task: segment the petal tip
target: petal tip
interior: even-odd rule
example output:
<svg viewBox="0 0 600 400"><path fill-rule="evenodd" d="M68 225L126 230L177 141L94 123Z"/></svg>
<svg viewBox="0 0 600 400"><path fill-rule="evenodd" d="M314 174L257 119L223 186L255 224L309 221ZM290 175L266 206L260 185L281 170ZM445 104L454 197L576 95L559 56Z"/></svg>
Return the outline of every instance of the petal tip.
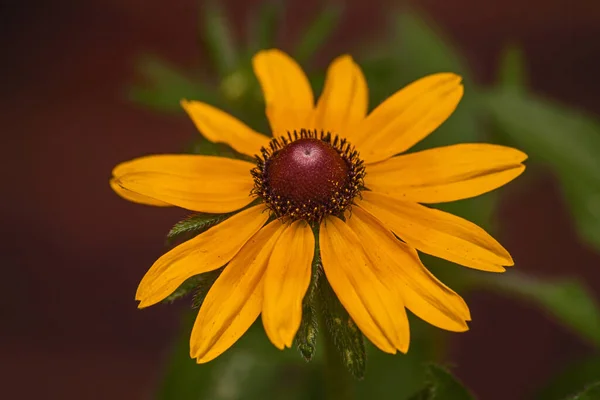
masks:
<svg viewBox="0 0 600 400"><path fill-rule="evenodd" d="M140 301L138 305L137 306L138 309L142 309L146 308L152 304L148 304L148 302L136 298L136 300Z"/></svg>
<svg viewBox="0 0 600 400"><path fill-rule="evenodd" d="M277 48L271 48L267 49L258 50L257 54L256 52L252 58L252 63L257 62L264 58L264 57L275 56L282 56L289 57L288 55L281 50Z"/></svg>

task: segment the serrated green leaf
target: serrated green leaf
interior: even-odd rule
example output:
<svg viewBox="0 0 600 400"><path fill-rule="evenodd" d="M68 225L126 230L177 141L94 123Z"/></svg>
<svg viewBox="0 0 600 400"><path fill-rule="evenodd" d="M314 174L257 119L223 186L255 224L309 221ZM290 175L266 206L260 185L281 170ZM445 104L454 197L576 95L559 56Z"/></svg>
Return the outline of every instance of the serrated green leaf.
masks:
<svg viewBox="0 0 600 400"><path fill-rule="evenodd" d="M504 50L501 56L498 78L499 84L505 89L522 91L526 88L527 82L527 78L524 52L521 48L515 45L509 45Z"/></svg>
<svg viewBox="0 0 600 400"><path fill-rule="evenodd" d="M311 23L304 31L303 35L300 40L293 53L295 59L302 64L307 62L317 51L321 47L338 25L343 11L343 7L341 3L326 3L319 13Z"/></svg>
<svg viewBox="0 0 600 400"><path fill-rule="evenodd" d="M409 399L411 400L473 400L473 396L449 371L449 370L439 365L431 364L427 370L427 386Z"/></svg>
<svg viewBox="0 0 600 400"><path fill-rule="evenodd" d="M600 399L600 382L599 382L592 384L585 389L580 393L568 399L569 400L596 400Z"/></svg>
<svg viewBox="0 0 600 400"><path fill-rule="evenodd" d="M192 304L192 308L199 308L204 300L208 292L216 280L220 275L223 269L223 267L216 270L200 274L189 278L182 284L169 296L162 303L173 303L174 301L186 296L190 293L193 293Z"/></svg>
<svg viewBox="0 0 600 400"><path fill-rule="evenodd" d="M184 238L188 239L207 230L223 221L233 214L229 213L225 214L215 214L199 213L190 216L175 224L171 229L167 235L167 243L171 244L175 241Z"/></svg>
<svg viewBox="0 0 600 400"><path fill-rule="evenodd" d="M179 70L174 66L154 55L146 55L139 58L136 68L143 79L146 83L136 85L130 88L128 92L128 96L131 101L155 110L171 112L176 111L181 111L180 100L186 98L211 102L215 96L213 90L205 86L201 83L184 72Z"/></svg>
<svg viewBox="0 0 600 400"><path fill-rule="evenodd" d="M222 267L216 270L207 272L202 274L195 277L196 279L194 290L195 290L194 295L192 302L192 308L200 308L208 292L220 275L225 267Z"/></svg>
<svg viewBox="0 0 600 400"><path fill-rule="evenodd" d="M312 276L309 288L303 300L302 317L302 321L295 338L295 342L298 349L307 362L312 360L316 347L316 343L318 331L318 317L316 307L317 300L316 295L318 291L319 280L321 279L321 262L319 248L318 238L315 239L315 251L312 266Z"/></svg>
<svg viewBox="0 0 600 400"><path fill-rule="evenodd" d="M189 278L185 281L170 295L161 302L169 304L179 299L184 297L194 290L198 285L201 279L199 276L194 276Z"/></svg>
<svg viewBox="0 0 600 400"><path fill-rule="evenodd" d="M217 72L221 78L227 76L235 70L238 64L238 54L233 39L233 32L230 20L229 20L221 3L217 1L213 0L206 2L202 10L203 34L203 38L209 49L209 52Z"/></svg>
<svg viewBox="0 0 600 400"><path fill-rule="evenodd" d="M500 134L504 135L509 142L529 154L533 160L539 162L555 171L561 182L564 193L576 222L580 236L592 245L600 249L600 156L600 121L573 110L559 106L548 101L532 95L512 91L496 90L486 94L486 104L491 116L498 126Z"/></svg>
<svg viewBox="0 0 600 400"><path fill-rule="evenodd" d="M342 363L353 376L358 379L364 379L366 364L366 355L363 335L357 326L338 299L326 278L319 282L318 288L321 305L321 309L324 325L321 329L327 329Z"/></svg>
<svg viewBox="0 0 600 400"><path fill-rule="evenodd" d="M600 308L584 284L574 279L566 279L553 281L540 279L522 274L516 271L508 271L502 275L498 275L490 278L479 278L491 288L499 290L503 293L515 294L527 300L535 302L539 305L553 317L591 343L600 348Z"/></svg>

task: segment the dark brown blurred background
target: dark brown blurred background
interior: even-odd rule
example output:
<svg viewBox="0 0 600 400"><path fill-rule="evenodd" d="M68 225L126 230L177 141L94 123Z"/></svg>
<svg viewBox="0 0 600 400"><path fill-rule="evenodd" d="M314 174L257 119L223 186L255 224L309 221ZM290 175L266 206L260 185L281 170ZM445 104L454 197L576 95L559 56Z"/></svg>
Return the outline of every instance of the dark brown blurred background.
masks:
<svg viewBox="0 0 600 400"><path fill-rule="evenodd" d="M151 51L188 68L203 65L197 51L197 1L140 0L14 1L1 4L0 122L3 144L2 236L3 256L0 316L0 397L7 399L149 399L160 375L169 341L177 329L177 310L170 306L138 311L133 298L138 281L162 250L164 234L183 212L145 207L122 201L107 186L111 169L116 163L142 154L177 152L195 131L183 116L157 115L128 103L123 89L135 79L133 60L142 52ZM491 81L500 51L509 40L521 44L527 53L533 87L541 94L600 113L600 2L595 0L422 0L418 5L432 16L469 58L482 82ZM451 361L458 366L457 373L484 400L526 399L566 361L588 352L587 347L536 309L487 294L475 294L468 299L474 316L469 333L452 336ZM598 297L600 291L599 258L578 243L551 176L505 199L501 214L503 242L521 267L554 276L574 274L585 278ZM356 40L377 36L383 15L392 2L349 0L342 27L321 54L325 61L339 52L348 51ZM319 8L319 1L291 1L282 44L293 43L294 36ZM259 1L224 1L242 30L245 16Z"/></svg>

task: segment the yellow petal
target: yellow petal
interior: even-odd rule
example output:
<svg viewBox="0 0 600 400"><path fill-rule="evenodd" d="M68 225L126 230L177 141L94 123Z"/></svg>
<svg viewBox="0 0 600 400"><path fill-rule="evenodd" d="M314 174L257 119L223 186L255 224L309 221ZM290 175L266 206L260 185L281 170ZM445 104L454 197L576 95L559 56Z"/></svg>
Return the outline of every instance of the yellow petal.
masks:
<svg viewBox="0 0 600 400"><path fill-rule="evenodd" d="M331 216L325 219L320 225L320 247L323 266L327 279L342 304L367 338L383 351L390 353L395 353L397 349L403 352L408 350L410 338L408 322L403 302L396 288L380 274L368 259L356 234L339 218Z"/></svg>
<svg viewBox="0 0 600 400"><path fill-rule="evenodd" d="M302 301L310 283L311 275L311 266L313 258L315 242L313 233L309 225L304 221L300 220L291 224L280 237L271 255L264 282L264 295L262 317L264 328L272 343L278 348L290 347L300 325L302 317Z"/></svg>
<svg viewBox="0 0 600 400"><path fill-rule="evenodd" d="M419 317L433 325L451 331L464 331L468 329L465 321L470 320L469 310L463 299L457 294L434 277L422 264L415 250L399 240L375 218L359 207L354 207L351 213L346 212L346 221L348 225L357 235L371 263L378 269L385 280L390 282L401 295L406 307Z"/></svg>
<svg viewBox="0 0 600 400"><path fill-rule="evenodd" d="M314 107L313 92L307 77L299 65L288 55L277 49L262 50L253 57L253 68L262 88L266 105L266 112L274 136L283 136L286 132L313 127L308 126Z"/></svg>
<svg viewBox="0 0 600 400"><path fill-rule="evenodd" d="M513 266L513 261L508 252L494 239L480 227L464 219L442 211L426 207L416 203L399 201L388 196L367 191L362 193L363 199L356 201L357 205L369 212L395 233L398 237L411 246L427 254L442 258L467 267L494 272L501 272L505 270L502 266Z"/></svg>
<svg viewBox="0 0 600 400"><path fill-rule="evenodd" d="M145 275L139 285L135 299L140 301L139 307L143 308L154 304L164 299L179 287L184 281L192 276L217 269L229 262L242 247L264 224L269 217L263 205L259 205L243 211L233 216L192 239L176 247L158 259Z"/></svg>
<svg viewBox="0 0 600 400"><path fill-rule="evenodd" d="M360 68L349 55L345 55L335 59L328 69L324 88L316 106L314 127L320 130L328 131L351 140L350 131L354 126L365 118L368 106L368 88L363 74Z"/></svg>
<svg viewBox="0 0 600 400"><path fill-rule="evenodd" d="M461 83L461 77L451 73L441 73L428 76L414 82L396 93L386 100L371 113L358 128L353 138L353 143L359 151L362 159L368 164L384 160L405 151L427 136L443 123L453 113L463 94L463 87Z"/></svg>
<svg viewBox="0 0 600 400"><path fill-rule="evenodd" d="M435 203L453 201L477 196L495 189L511 181L523 172L526 167L520 163L526 159L527 155L513 148L488 144L459 144L403 155L369 166L365 184L372 191L387 194L401 200L425 203Z"/></svg>
<svg viewBox="0 0 600 400"><path fill-rule="evenodd" d="M208 362L221 354L230 347L241 337L257 318L262 308L263 298L263 278L273 247L286 226L276 220L263 228L251 239L246 244L227 266L209 291L201 307L193 328L190 341L190 355L200 363Z"/></svg>
<svg viewBox="0 0 600 400"><path fill-rule="evenodd" d="M138 194L122 188L119 186L113 177L110 181L110 185L113 190L117 194L121 197L129 201L136 203L154 206L171 206L170 204L157 200Z"/></svg>
<svg viewBox="0 0 600 400"><path fill-rule="evenodd" d="M202 102L182 100L181 104L203 136L213 142L225 143L240 153L252 156L259 154L261 147L267 146L270 140L269 138L253 130L242 122L230 115L216 108Z"/></svg>
<svg viewBox="0 0 600 400"><path fill-rule="evenodd" d="M241 208L253 201L250 192L254 185L250 172L254 165L245 161L229 159L220 157L187 155L156 155L139 158L119 165L113 171L115 181L121 188L155 200L191 210L210 213L224 213L234 211Z"/></svg>

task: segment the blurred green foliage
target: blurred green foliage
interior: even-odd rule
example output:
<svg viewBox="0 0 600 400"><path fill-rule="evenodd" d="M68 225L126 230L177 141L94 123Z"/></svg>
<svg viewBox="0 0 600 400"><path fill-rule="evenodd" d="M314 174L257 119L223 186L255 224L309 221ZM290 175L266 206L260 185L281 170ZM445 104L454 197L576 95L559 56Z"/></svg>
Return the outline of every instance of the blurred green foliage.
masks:
<svg viewBox="0 0 600 400"><path fill-rule="evenodd" d="M427 372L427 383L425 387L414 396L409 399L412 400L443 400L447 399L458 400L473 400L473 396L447 369L437 365L429 365Z"/></svg>
<svg viewBox="0 0 600 400"><path fill-rule="evenodd" d="M592 356L576 362L568 363L562 371L551 379L546 386L541 389L535 396L535 400L559 400L572 398L574 394L579 392L591 382L600 382L600 356Z"/></svg>
<svg viewBox="0 0 600 400"><path fill-rule="evenodd" d="M595 400L600 398L600 382L588 386L581 392L574 396L569 398L569 400Z"/></svg>
<svg viewBox="0 0 600 400"><path fill-rule="evenodd" d="M499 67L497 84L490 87L478 86L465 60L432 24L414 12L390 12L387 40L359 45L355 55L367 78L372 109L397 89L429 73L451 71L463 75L466 95L451 118L412 151L457 143L489 141L515 146L529 154L533 163L557 177L579 234L590 245L600 249L600 121L563 105L555 104L530 92L524 54L518 46L508 46ZM337 392L337 398L375 399L472 399L472 395L445 369L429 362L443 360L445 339L451 334L429 326L411 315L411 348L407 355L391 356L375 349L368 343L356 349L359 358L337 360L357 367L353 375L366 377L361 381L347 381L344 376L331 377L321 373L326 359L322 346L329 338L311 335L318 327L315 310L305 308L306 317L295 343L309 364L293 349L280 352L271 345L258 321L234 347L210 363L199 366L189 358L189 336L195 312L186 313L180 338L175 344L165 379L158 392L158 399L262 399L268 393L270 399L320 399L332 395L324 387L336 388L334 381L345 383L345 389ZM262 97L250 63L252 54L261 49L277 46L279 24L285 11L285 1L264 1L249 18L245 43L237 43L227 13L218 1L208 2L201 10L199 36L209 50L209 61L215 76L208 77L194 71L184 71L155 56L142 57L137 65L142 82L129 90L129 99L143 106L162 112L180 111L179 101L183 98L203 101L226 110L259 131L268 132ZM505 295L533 302L592 345L600 346L600 312L597 304L584 285L574 280L549 281L515 272L485 277L433 257L422 256L424 263L449 286L462 290L481 288L499 291ZM581 393L583 387L600 379L600 365L596 358L573 366L540 392L539 400L578 399L599 399L599 386L590 386ZM327 3L302 33L290 54L306 67L333 32L342 17L341 3ZM440 206L493 232L497 195L493 192L479 197ZM212 143L195 133L187 152L245 158L225 145ZM177 224L169 236L189 238L211 224L200 215ZM308 76L318 93L325 79L322 72ZM170 300L184 296L187 292L183 286ZM196 293L195 304L202 301L202 293ZM509 186L519 188L519 180Z"/></svg>
<svg viewBox="0 0 600 400"><path fill-rule="evenodd" d="M498 290L507 295L515 295L540 306L555 319L578 334L592 345L600 348L600 313L593 297L584 284L577 280L573 279L545 280L531 276L527 276L517 271L509 271L500 276L480 278L478 282L485 284L488 288Z"/></svg>

